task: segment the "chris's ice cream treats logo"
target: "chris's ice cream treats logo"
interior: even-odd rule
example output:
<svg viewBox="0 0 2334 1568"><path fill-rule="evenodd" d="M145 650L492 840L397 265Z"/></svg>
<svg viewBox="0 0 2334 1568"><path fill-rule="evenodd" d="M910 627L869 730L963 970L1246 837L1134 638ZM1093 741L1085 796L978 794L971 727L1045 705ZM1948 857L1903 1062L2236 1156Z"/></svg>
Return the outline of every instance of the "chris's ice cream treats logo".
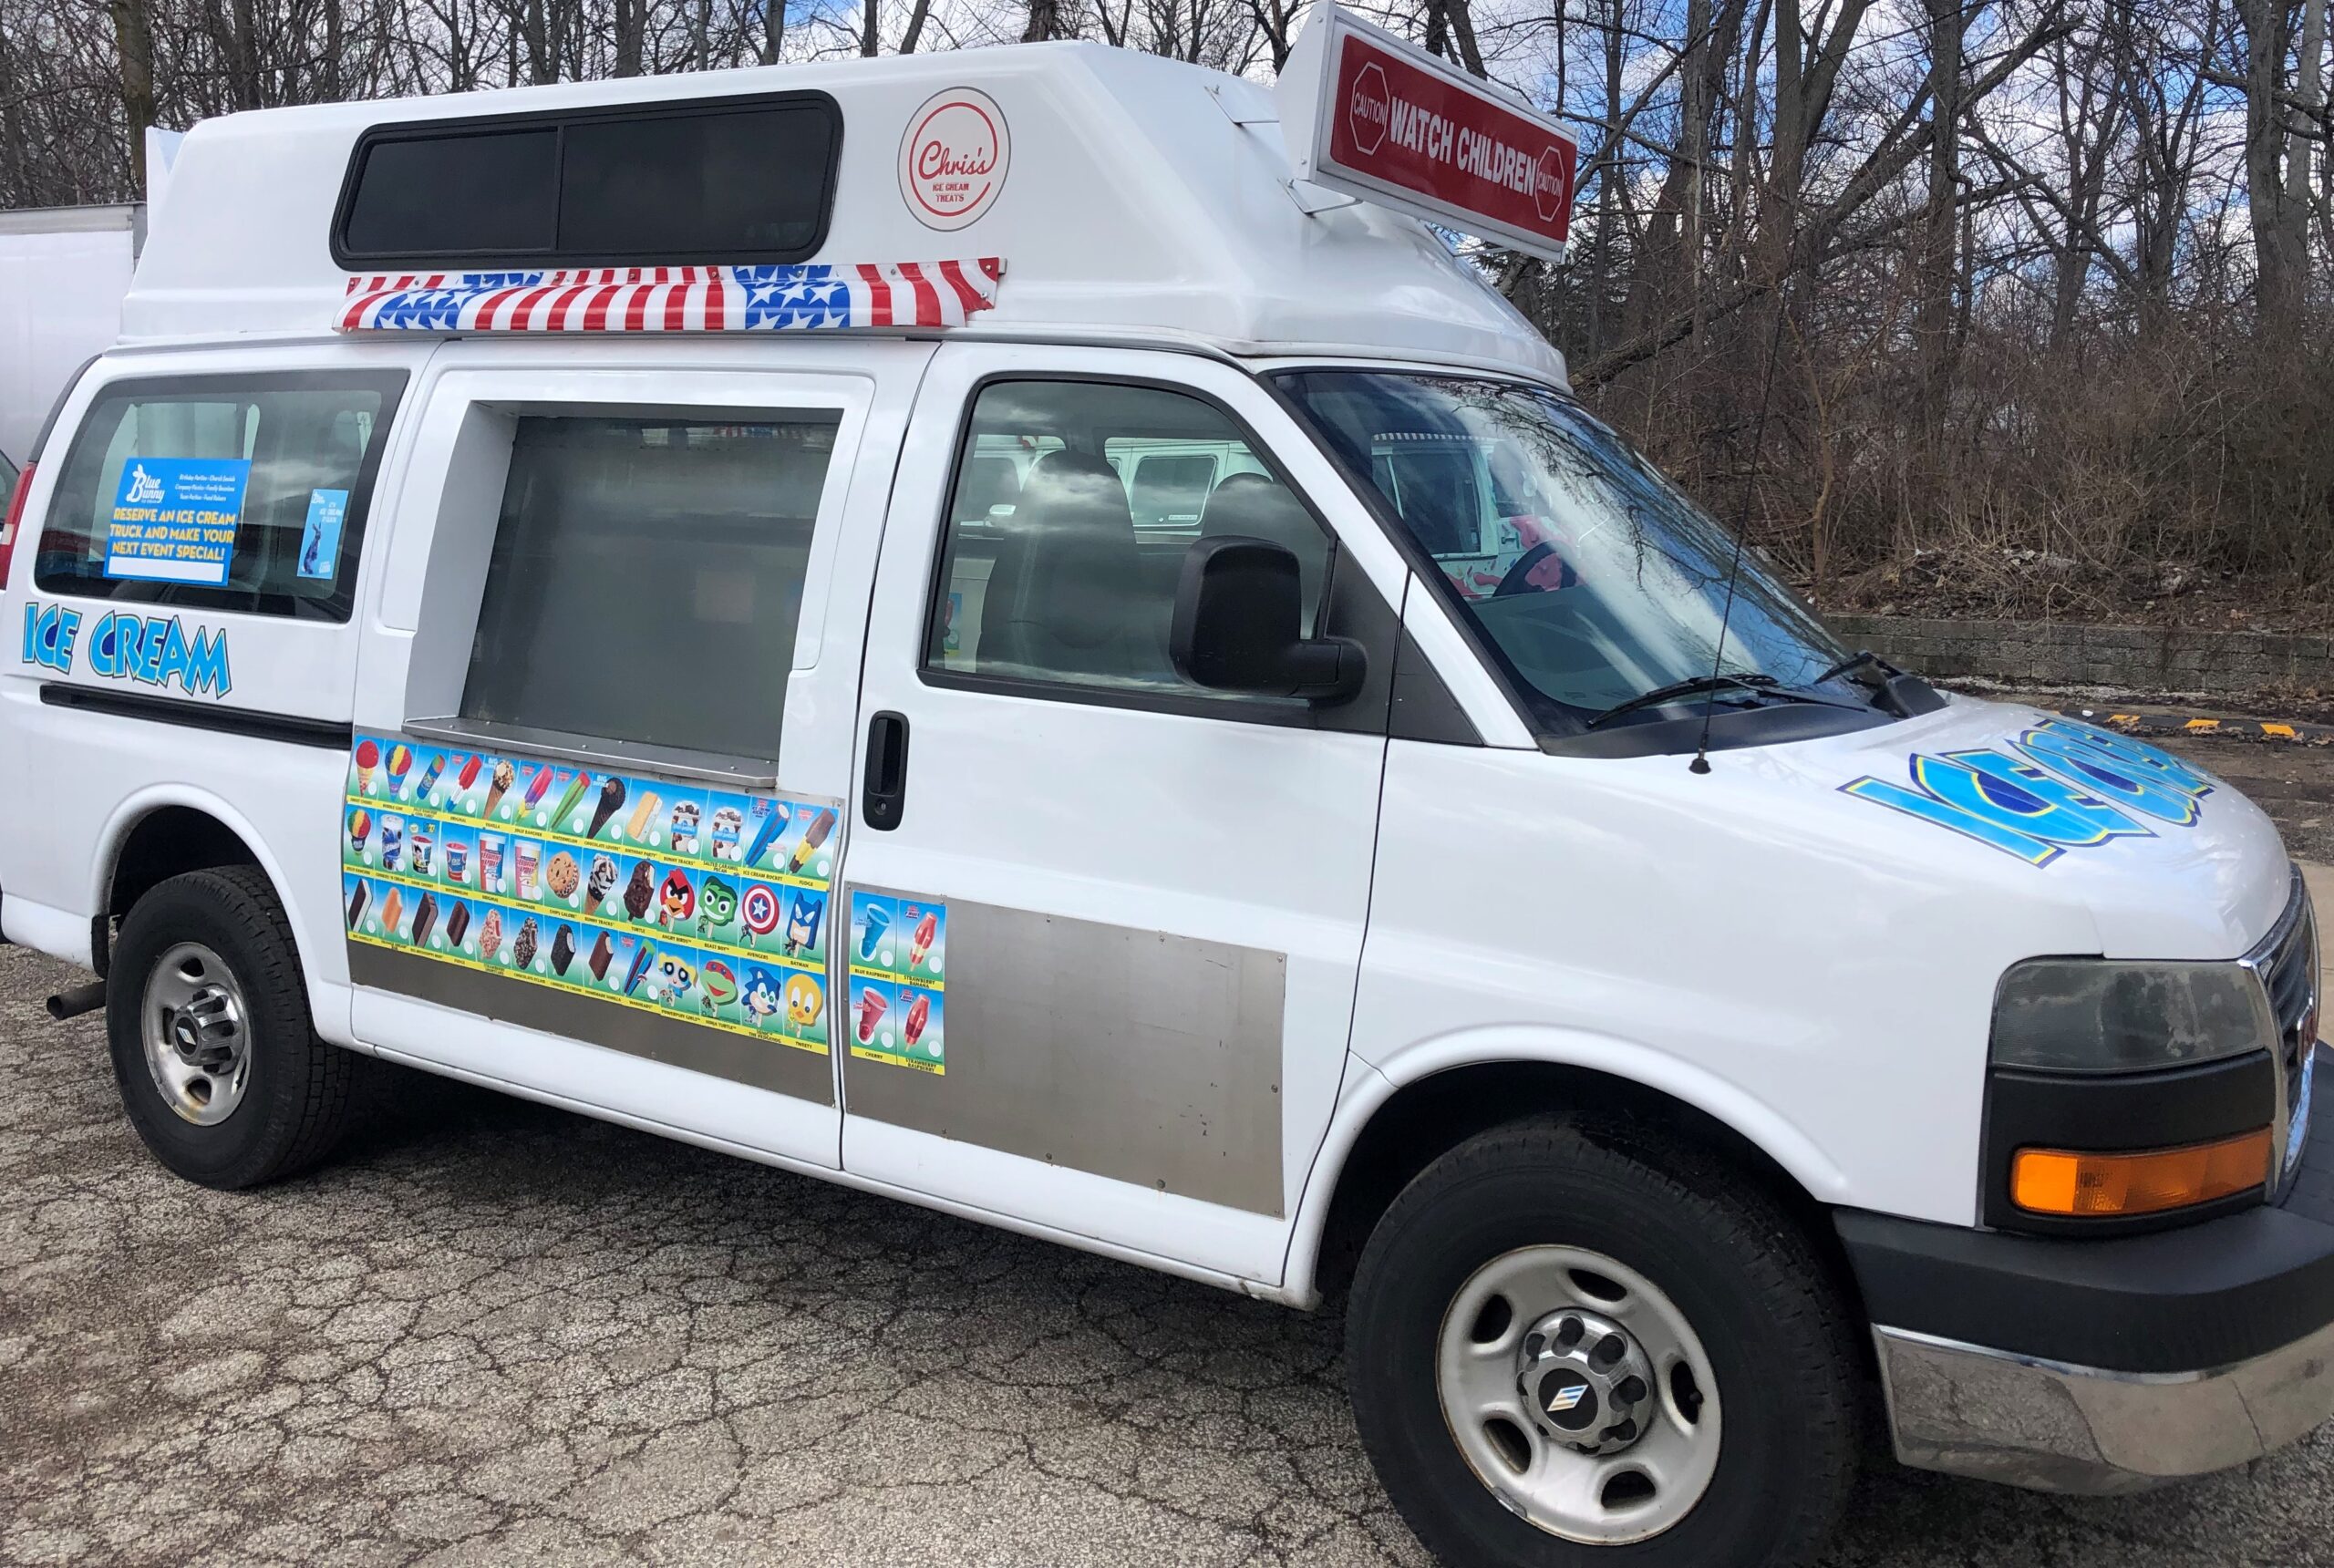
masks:
<svg viewBox="0 0 2334 1568"><path fill-rule="evenodd" d="M1009 164L1009 135L1004 115L993 98L978 90L962 88L946 90L927 100L911 118L900 149L899 177L904 200L920 222L935 230L953 231L966 227L987 211L1001 190Z"/></svg>

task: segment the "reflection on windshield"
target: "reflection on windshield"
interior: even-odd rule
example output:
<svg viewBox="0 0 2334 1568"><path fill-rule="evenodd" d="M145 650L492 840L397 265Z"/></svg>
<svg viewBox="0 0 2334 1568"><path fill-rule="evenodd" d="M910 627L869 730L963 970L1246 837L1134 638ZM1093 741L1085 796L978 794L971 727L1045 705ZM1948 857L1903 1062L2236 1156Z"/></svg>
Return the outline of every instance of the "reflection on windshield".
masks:
<svg viewBox="0 0 2334 1568"><path fill-rule="evenodd" d="M1423 552L1434 560L1452 595L1536 705L1568 726L1658 687L1719 672L1772 676L1782 687L1809 686L1841 656L1839 646L1754 556L1743 557L1720 661L1718 641L1734 552L1730 537L1608 428L1572 402L1545 390L1491 380L1371 372L1306 372L1280 381L1358 474L1365 474ZM1740 690L1719 696L1719 702L1762 700Z"/></svg>

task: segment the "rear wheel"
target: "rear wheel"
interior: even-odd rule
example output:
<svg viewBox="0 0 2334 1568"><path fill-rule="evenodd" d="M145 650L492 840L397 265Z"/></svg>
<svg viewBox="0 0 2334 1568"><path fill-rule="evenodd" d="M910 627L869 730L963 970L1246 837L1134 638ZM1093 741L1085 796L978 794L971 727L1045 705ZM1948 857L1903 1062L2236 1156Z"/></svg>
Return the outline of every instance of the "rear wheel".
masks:
<svg viewBox="0 0 2334 1568"><path fill-rule="evenodd" d="M1779 1568L1811 1559L1831 1532L1854 1476L1856 1367L1845 1320L1819 1259L1789 1216L1725 1165L1616 1128L1600 1130L1536 1120L1485 1132L1436 1161L1393 1202L1363 1251L1350 1302L1347 1354L1359 1429L1393 1501L1423 1542L1449 1563L1542 1568Z"/></svg>
<svg viewBox="0 0 2334 1568"><path fill-rule="evenodd" d="M240 1190L293 1174L327 1155L346 1126L358 1057L315 1037L289 923L264 875L251 867L226 867L170 877L141 896L123 921L107 981L108 1046L126 1109L146 1146L164 1166L190 1180L217 1188Z"/></svg>

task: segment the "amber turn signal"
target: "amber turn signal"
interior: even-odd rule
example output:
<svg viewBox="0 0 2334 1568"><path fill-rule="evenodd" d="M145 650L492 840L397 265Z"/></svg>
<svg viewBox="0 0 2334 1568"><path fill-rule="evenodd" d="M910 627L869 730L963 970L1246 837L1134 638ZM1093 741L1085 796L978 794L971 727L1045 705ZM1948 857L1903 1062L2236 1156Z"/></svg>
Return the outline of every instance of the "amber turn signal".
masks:
<svg viewBox="0 0 2334 1568"><path fill-rule="evenodd" d="M2011 1194L2018 1207L2034 1213L2077 1217L2150 1214L2203 1203L2262 1187L2269 1175L2271 1130L2265 1129L2215 1142L2134 1153L2089 1153L2028 1148L2016 1152L2011 1173Z"/></svg>

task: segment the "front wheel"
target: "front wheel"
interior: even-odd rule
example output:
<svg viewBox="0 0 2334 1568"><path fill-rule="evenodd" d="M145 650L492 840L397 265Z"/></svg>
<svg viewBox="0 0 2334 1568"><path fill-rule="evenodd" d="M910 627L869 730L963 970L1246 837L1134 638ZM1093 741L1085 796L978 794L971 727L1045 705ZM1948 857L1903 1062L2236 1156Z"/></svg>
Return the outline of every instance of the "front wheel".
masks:
<svg viewBox="0 0 2334 1568"><path fill-rule="evenodd" d="M1448 1563L1519 1568L1777 1568L1811 1559L1830 1533L1854 1477L1857 1375L1845 1320L1819 1259L1791 1219L1723 1164L1614 1130L1534 1120L1485 1132L1435 1161L1396 1199L1363 1250L1349 1306L1347 1356L1359 1430L1393 1501L1425 1545Z"/></svg>

